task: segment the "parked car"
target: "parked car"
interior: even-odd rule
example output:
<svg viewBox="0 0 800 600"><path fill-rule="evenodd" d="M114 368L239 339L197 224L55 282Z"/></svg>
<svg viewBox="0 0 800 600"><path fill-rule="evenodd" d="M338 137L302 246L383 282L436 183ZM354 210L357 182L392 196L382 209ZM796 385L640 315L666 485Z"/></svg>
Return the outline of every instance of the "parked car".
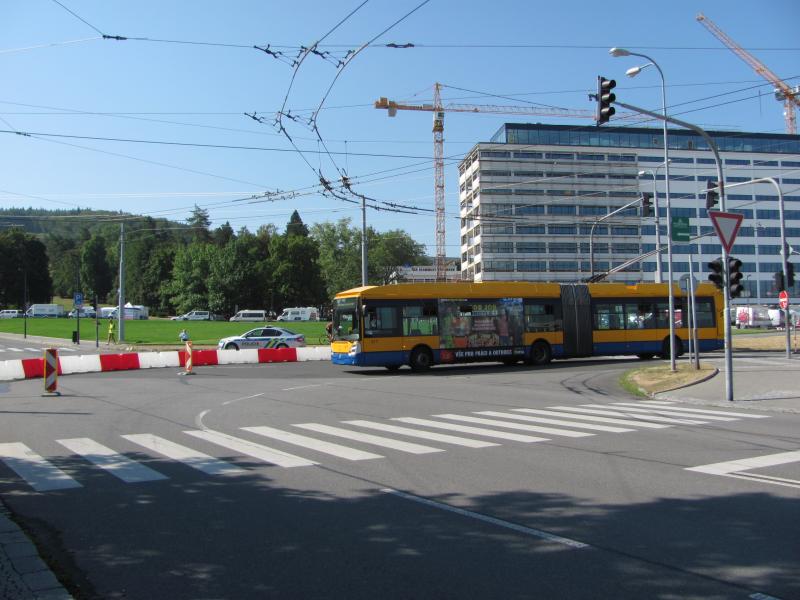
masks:
<svg viewBox="0 0 800 600"><path fill-rule="evenodd" d="M267 322L267 312L264 310L245 309L237 312L234 316L230 318L230 322Z"/></svg>
<svg viewBox="0 0 800 600"><path fill-rule="evenodd" d="M68 318L76 318L79 314L81 318L95 318L97 312L91 307L83 307L79 309L74 309L68 313Z"/></svg>
<svg viewBox="0 0 800 600"><path fill-rule="evenodd" d="M210 311L204 310L193 310L185 314L173 317L171 317L171 320L184 321L204 321L211 320L212 318Z"/></svg>
<svg viewBox="0 0 800 600"><path fill-rule="evenodd" d="M275 348L302 347L306 346L305 337L301 334L297 334L284 328L272 327L261 327L251 330L239 336L234 336L221 339L218 343L218 349L235 350L261 348Z"/></svg>
<svg viewBox="0 0 800 600"><path fill-rule="evenodd" d="M0 319L17 318L21 317L22 315L21 311L16 309L6 309L0 311Z"/></svg>

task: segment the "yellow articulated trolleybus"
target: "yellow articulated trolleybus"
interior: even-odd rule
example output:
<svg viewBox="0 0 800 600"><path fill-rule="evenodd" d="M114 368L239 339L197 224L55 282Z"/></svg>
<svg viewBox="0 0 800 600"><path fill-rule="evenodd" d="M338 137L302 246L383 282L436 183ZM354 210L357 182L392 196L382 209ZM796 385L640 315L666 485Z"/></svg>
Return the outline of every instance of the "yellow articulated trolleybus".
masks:
<svg viewBox="0 0 800 600"><path fill-rule="evenodd" d="M522 361L535 365L546 365L551 359L613 355L637 355L644 360L654 356L669 357L668 284L647 283L631 285L620 283L569 284L513 282L453 282L360 287L338 293L334 298L332 360L334 364L361 366L383 366L393 371L407 364L415 371L425 371L433 365L483 361L511 364ZM694 291L698 347L702 352L723 348L723 297L714 285L702 283ZM685 295L675 285L675 343L677 356L688 350L687 305Z"/></svg>

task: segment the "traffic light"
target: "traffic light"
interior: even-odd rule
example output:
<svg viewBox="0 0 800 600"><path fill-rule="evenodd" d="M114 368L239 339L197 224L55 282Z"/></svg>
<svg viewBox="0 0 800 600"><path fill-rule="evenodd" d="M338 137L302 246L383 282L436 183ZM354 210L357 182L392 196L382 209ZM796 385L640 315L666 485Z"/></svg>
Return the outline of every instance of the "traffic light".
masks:
<svg viewBox="0 0 800 600"><path fill-rule="evenodd" d="M785 290L784 277L782 272L776 272L774 275L774 281L776 290L780 292Z"/></svg>
<svg viewBox="0 0 800 600"><path fill-rule="evenodd" d="M787 282L787 287L792 288L795 283L795 279L794 268L793 263L787 261L786 264Z"/></svg>
<svg viewBox="0 0 800 600"><path fill-rule="evenodd" d="M610 80L598 75L597 93L596 97L597 103L596 124L600 125L608 122L610 118L616 113L615 109L611 104L616 100L616 96L610 91L617 86L615 80Z"/></svg>
<svg viewBox="0 0 800 600"><path fill-rule="evenodd" d="M651 198L649 194L643 192L642 197L642 217L648 217L652 216L652 209Z"/></svg>
<svg viewBox="0 0 800 600"><path fill-rule="evenodd" d="M731 298L736 298L740 296L744 290L744 286L740 283L744 275L739 271L742 265L742 261L732 257L728 257L728 265L729 289Z"/></svg>
<svg viewBox="0 0 800 600"><path fill-rule="evenodd" d="M723 265L721 257L708 263L708 267L711 271L708 276L708 280L715 284L717 288L724 289L724 282Z"/></svg>
<svg viewBox="0 0 800 600"><path fill-rule="evenodd" d="M714 207L718 202L718 192L714 189L718 187L718 182L709 181L707 182L706 199L706 209L708 210Z"/></svg>

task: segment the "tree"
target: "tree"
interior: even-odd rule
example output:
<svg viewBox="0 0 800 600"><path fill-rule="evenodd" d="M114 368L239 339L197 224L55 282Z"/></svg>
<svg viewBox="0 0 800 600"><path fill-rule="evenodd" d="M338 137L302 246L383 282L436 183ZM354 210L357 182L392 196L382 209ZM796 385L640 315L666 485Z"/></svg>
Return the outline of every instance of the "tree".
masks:
<svg viewBox="0 0 800 600"><path fill-rule="evenodd" d="M14 306L22 308L26 303L47 302L52 298L52 282L49 271L49 262L45 245L39 240L17 228L0 232L0 303L4 306Z"/></svg>
<svg viewBox="0 0 800 600"><path fill-rule="evenodd" d="M309 230L303 222L297 210L295 210L290 217L289 223L287 224L286 233L287 236L292 235L296 235L306 237L309 235Z"/></svg>
<svg viewBox="0 0 800 600"><path fill-rule="evenodd" d="M318 265L319 251L316 243L312 238L299 235L273 236L271 243L271 260L276 302L277 306L318 306L326 300L325 286Z"/></svg>
<svg viewBox="0 0 800 600"><path fill-rule="evenodd" d="M48 256L54 258L50 263L51 278L53 283L53 290L56 295L63 297L71 297L75 291L82 291L78 290L80 271L80 250L75 239L58 234L53 234L47 237L46 243Z"/></svg>
<svg viewBox="0 0 800 600"><path fill-rule="evenodd" d="M411 238L408 234L401 230L392 230L381 233L375 233L370 230L370 239L367 245L369 258L368 265L370 282L381 284L389 284L391 274L396 270L398 266L428 264L428 260L424 253L424 246Z"/></svg>
<svg viewBox="0 0 800 600"><path fill-rule="evenodd" d="M361 281L361 234L359 229L350 226L350 218L344 218L335 223L326 222L314 224L311 229L311 237L317 242L319 249L318 263L323 277L327 297L331 298L338 292L358 286Z"/></svg>
<svg viewBox="0 0 800 600"><path fill-rule="evenodd" d="M229 222L226 222L215 230L213 236L213 240L216 245L222 247L227 245L235 236L235 234Z"/></svg>
<svg viewBox="0 0 800 600"><path fill-rule="evenodd" d="M187 223L193 231L193 240L207 243L211 241L211 235L209 231L210 221L208 211L195 205L190 217L187 219Z"/></svg>
<svg viewBox="0 0 800 600"><path fill-rule="evenodd" d="M112 270L107 260L107 249L105 239L95 233L83 246L81 253L81 281L89 298L95 294L101 301L105 300L111 291L114 277Z"/></svg>
<svg viewBox="0 0 800 600"><path fill-rule="evenodd" d="M207 244L195 242L184 247L179 247L175 255L172 277L168 288L170 302L174 306L178 313L183 313L196 309L208 309L208 290L207 283L209 278L211 258L217 247Z"/></svg>

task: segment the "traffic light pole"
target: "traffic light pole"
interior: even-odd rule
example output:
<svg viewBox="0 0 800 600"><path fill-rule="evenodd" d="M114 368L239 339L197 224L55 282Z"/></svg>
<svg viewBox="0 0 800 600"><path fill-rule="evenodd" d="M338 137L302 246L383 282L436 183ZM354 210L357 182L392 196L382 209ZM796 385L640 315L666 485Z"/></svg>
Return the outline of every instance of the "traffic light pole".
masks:
<svg viewBox="0 0 800 600"><path fill-rule="evenodd" d="M722 164L716 144L708 133L696 125L662 114L657 113L632 105L617 101L616 104L628 110L689 129L701 135L707 142L715 157L719 187L720 209L724 212L726 208L725 188L722 168ZM733 374L732 351L732 334L730 320L730 283L726 267L724 277L725 284L724 295L724 340L725 362L725 397L727 401L733 401ZM728 266L728 251L722 246L722 264Z"/></svg>
<svg viewBox="0 0 800 600"><path fill-rule="evenodd" d="M788 270L787 263L789 258L786 251L787 246L784 209L784 197L781 188L776 179L769 177L764 178L758 178L743 182L735 183L724 186L730 188L739 187L759 183L768 183L774 186L777 192L779 201L779 214L781 238L781 242L782 270L784 283L788 288ZM784 321L786 325L786 359L791 358L791 336L789 324L790 324L790 308L788 304L784 312ZM719 189L721 195L724 188L721 185Z"/></svg>

